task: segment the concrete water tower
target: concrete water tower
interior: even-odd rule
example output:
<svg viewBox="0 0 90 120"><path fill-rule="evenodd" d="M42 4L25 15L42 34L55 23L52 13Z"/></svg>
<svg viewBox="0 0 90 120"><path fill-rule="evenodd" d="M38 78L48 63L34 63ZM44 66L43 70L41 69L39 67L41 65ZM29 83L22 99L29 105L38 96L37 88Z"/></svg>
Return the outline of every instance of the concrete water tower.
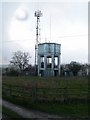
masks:
<svg viewBox="0 0 90 120"><path fill-rule="evenodd" d="M38 44L38 76L45 76L43 77L50 76L60 76L60 63L61 59L60 61L61 49L61 44L53 43L41 43L43 44Z"/></svg>

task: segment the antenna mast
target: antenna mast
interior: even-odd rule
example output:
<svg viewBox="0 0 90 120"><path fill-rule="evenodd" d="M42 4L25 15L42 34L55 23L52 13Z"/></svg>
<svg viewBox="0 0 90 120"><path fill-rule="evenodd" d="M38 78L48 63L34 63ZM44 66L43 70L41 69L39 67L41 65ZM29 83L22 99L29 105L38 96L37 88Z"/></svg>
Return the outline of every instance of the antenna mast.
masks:
<svg viewBox="0 0 90 120"><path fill-rule="evenodd" d="M35 50L35 75L38 75L36 74L37 72L38 59L38 44L40 41L40 18L42 15L41 11L39 10L35 11L35 14L34 14L37 19L36 32L36 37Z"/></svg>

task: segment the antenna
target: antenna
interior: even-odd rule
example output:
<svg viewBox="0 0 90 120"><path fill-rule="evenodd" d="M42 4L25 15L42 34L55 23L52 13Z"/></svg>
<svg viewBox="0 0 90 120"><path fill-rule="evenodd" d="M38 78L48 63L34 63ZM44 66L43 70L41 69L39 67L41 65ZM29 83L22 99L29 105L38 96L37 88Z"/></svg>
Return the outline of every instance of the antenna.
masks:
<svg viewBox="0 0 90 120"><path fill-rule="evenodd" d="M50 42L51 40L51 14L50 16Z"/></svg>
<svg viewBox="0 0 90 120"><path fill-rule="evenodd" d="M34 14L37 19L36 32L36 38L35 51L35 76L37 72L38 58L38 44L40 41L40 18L42 15L41 11L39 10L35 11L35 14Z"/></svg>

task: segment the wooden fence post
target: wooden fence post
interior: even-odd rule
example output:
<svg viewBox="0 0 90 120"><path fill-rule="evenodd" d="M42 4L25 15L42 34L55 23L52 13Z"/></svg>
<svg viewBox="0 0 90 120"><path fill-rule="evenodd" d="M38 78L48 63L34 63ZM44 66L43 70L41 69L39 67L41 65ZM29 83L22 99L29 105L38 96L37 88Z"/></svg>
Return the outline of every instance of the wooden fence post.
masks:
<svg viewBox="0 0 90 120"><path fill-rule="evenodd" d="M67 103L68 101L68 96L67 91L67 87L65 87L64 90L64 103Z"/></svg>
<svg viewBox="0 0 90 120"><path fill-rule="evenodd" d="M33 82L32 89L32 102L35 102L37 99L37 84L36 83L34 84Z"/></svg>
<svg viewBox="0 0 90 120"><path fill-rule="evenodd" d="M37 89L38 91L37 87L37 83L35 83L35 101L37 101Z"/></svg>
<svg viewBox="0 0 90 120"><path fill-rule="evenodd" d="M25 96L24 91L24 86L22 86L22 95L21 93L22 99L22 104L24 101L24 94Z"/></svg>
<svg viewBox="0 0 90 120"><path fill-rule="evenodd" d="M9 93L10 97L12 94L12 87L13 86L9 85Z"/></svg>

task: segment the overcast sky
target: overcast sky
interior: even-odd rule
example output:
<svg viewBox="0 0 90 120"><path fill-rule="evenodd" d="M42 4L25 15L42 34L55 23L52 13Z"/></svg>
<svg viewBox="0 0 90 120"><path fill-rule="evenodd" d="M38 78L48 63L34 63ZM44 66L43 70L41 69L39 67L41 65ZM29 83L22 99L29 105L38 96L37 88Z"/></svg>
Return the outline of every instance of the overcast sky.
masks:
<svg viewBox="0 0 90 120"><path fill-rule="evenodd" d="M82 63L87 63L88 61L88 2L25 2L3 2L2 5L2 23L0 22L0 26L2 25L2 60L3 64L8 64L13 54L14 51L15 53L18 49L24 52L29 52L31 56L30 64L34 64L35 49L36 31L36 19L34 16L35 11L39 9L43 14L44 15L40 18L41 38L41 43L48 42L53 42L61 44L61 63L69 63L72 61L76 61ZM0 41L1 43L1 38ZM1 65L1 60L0 63Z"/></svg>

